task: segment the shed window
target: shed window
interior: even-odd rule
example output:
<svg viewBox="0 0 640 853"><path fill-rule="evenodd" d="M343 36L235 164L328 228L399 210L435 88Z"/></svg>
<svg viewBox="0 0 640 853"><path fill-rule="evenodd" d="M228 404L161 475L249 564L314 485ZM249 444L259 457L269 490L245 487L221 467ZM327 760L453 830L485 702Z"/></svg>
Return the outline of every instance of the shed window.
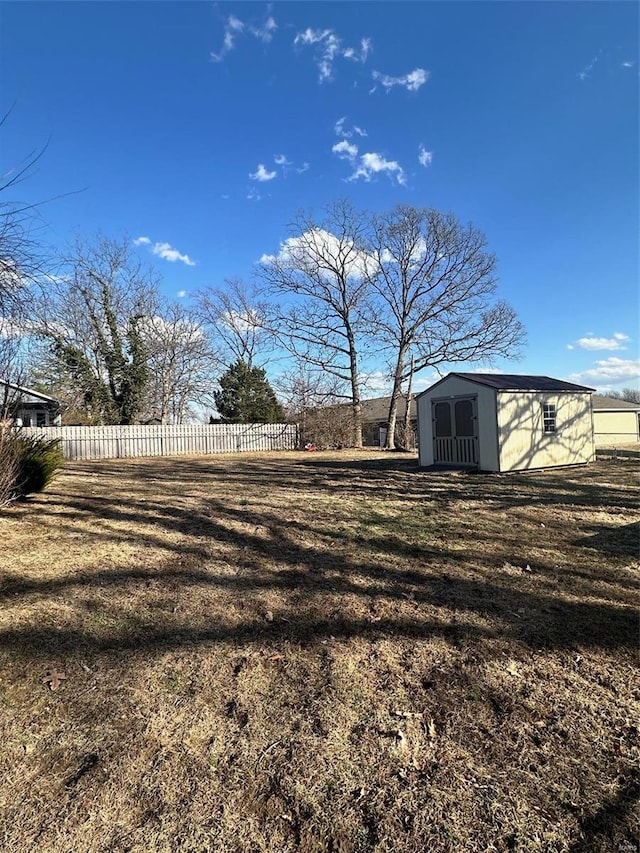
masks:
<svg viewBox="0 0 640 853"><path fill-rule="evenodd" d="M556 408L555 404L551 404L543 403L543 429L544 433L556 433Z"/></svg>
<svg viewBox="0 0 640 853"><path fill-rule="evenodd" d="M452 433L451 428L451 410L448 402L440 402L435 404L434 408L435 424L435 436L439 438L442 437L451 437Z"/></svg>
<svg viewBox="0 0 640 853"><path fill-rule="evenodd" d="M46 412L42 411L38 411L36 414L36 427L45 427L47 420Z"/></svg>

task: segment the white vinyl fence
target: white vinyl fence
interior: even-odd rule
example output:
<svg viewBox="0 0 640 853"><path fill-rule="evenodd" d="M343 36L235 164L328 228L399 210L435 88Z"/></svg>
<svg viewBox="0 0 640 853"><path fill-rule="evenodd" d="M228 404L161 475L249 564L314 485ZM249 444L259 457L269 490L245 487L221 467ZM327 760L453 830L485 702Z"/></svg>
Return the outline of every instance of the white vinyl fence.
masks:
<svg viewBox="0 0 640 853"><path fill-rule="evenodd" d="M60 438L64 457L70 460L79 460L180 455L178 454L209 454L285 450L295 449L297 441L297 429L295 425L283 424L217 424L213 425L175 425L79 426L28 428L22 430L25 434L49 439Z"/></svg>

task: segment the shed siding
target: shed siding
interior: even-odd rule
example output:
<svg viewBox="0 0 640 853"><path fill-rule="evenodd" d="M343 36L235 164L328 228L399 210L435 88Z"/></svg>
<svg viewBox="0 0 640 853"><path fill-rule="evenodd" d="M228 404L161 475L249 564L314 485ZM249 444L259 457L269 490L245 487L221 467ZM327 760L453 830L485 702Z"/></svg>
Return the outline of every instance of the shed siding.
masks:
<svg viewBox="0 0 640 853"><path fill-rule="evenodd" d="M590 395L586 393L510 392L498 392L498 424L500 444L500 471L504 472L528 469L587 463L594 459L593 428ZM543 404L553 404L556 408L556 432L548 433L543 432Z"/></svg>
<svg viewBox="0 0 640 853"><path fill-rule="evenodd" d="M475 396L477 400L477 419L479 464L480 470L497 471L498 458L496 434L496 395L494 390L458 377L452 376L441 382L437 387L422 394L417 399L419 446L419 466L427 467L434 464L433 443L433 431L431 401L464 396Z"/></svg>
<svg viewBox="0 0 640 853"><path fill-rule="evenodd" d="M593 411L595 443L597 447L621 445L639 441L638 426L638 415L637 411Z"/></svg>

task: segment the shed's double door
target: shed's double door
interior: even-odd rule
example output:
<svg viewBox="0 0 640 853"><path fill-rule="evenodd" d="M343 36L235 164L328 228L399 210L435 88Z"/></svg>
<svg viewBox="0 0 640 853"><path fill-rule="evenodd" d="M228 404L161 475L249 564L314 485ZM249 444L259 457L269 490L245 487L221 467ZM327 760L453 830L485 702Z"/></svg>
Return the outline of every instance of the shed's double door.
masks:
<svg viewBox="0 0 640 853"><path fill-rule="evenodd" d="M432 411L434 451L434 462L465 465L478 465L477 402L475 397L458 397L450 400L432 401Z"/></svg>

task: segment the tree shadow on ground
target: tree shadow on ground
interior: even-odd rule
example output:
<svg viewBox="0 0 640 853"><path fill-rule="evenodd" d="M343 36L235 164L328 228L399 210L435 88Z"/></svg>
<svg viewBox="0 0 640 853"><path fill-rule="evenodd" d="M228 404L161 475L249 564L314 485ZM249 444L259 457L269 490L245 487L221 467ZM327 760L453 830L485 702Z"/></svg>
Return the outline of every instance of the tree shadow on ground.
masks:
<svg viewBox="0 0 640 853"><path fill-rule="evenodd" d="M426 471L419 469L415 458L400 458L395 455L382 455L375 458L341 460L298 457L292 461L232 459L223 476L225 487L237 488L238 495L244 495L246 490L285 486L293 502L310 490L320 489L328 496L348 495L377 500L432 502L439 506L451 505L463 500L467 505L466 512L472 516L474 503L483 509L489 501L496 512L534 506L587 507L601 506L634 511L638 508L637 490L629 488L629 475L638 469L637 462L620 461L616 466L605 465L606 483L594 482L593 465L550 471L546 470L502 475L454 471ZM135 477L139 495L162 486L189 494L189 485L222 475L219 463L180 457L174 459L126 460L121 472ZM77 473L112 475L113 461L75 466ZM65 498L67 493L57 492L54 484L49 494Z"/></svg>
<svg viewBox="0 0 640 853"><path fill-rule="evenodd" d="M331 659L352 655L358 679L378 678L376 700L384 704L390 692L411 707L432 709L438 736L432 744L427 730L421 732L427 756L446 740L462 746L476 737L475 761L487 778L499 768L505 787L498 800L487 800L487 822L495 820L494 802L512 803L508 779L531 779L530 803L553 805L553 786L541 796L536 787L560 755L586 790L593 781L593 762L580 760L594 728L587 719L581 740L574 740L565 716L571 691L594 692L595 721L604 695L608 712L624 707L624 679L636 651L636 616L630 567L615 564L627 554L595 548L591 538L606 531L595 527L590 510L625 506L631 492L623 477L603 486L594 472L512 478L416 473L411 460L391 458L319 465L319 459L290 464L235 460L227 466L194 460L160 460L73 468L77 478L59 479L56 492L15 510L16 518L32 517L43 537L53 533L74 552L66 571L21 572L18 561L0 582L0 604L5 616L0 645L19 682L44 690L40 676L51 665L64 667L69 678L62 692L48 699L77 702L82 724L95 712L91 697L117 691L131 703L129 682L163 695L161 709L183 703L190 721L196 719L204 685L196 697L155 684L165 671L183 666L189 679L209 666L218 679L207 684L206 702L251 702L232 689L246 660L265 677L250 697L271 706L270 689L286 698L272 740L300 719L324 743L317 698L338 705ZM606 778L582 811L565 809L574 828L587 810L573 853L582 853L630 823L630 803L637 792L609 740L592 740ZM532 543L530 529L515 524L532 517L539 533L537 507L571 506L571 527L558 526L552 546L523 561ZM114 700L97 724L111 743L116 706L130 714L123 726L147 725L122 699L122 708ZM119 566L90 559L93 545L111 555L130 546L136 546ZM371 706L366 705L353 730L353 749L366 735ZM384 495L397 502L400 515L376 510L370 499ZM261 760L269 741L261 728L248 767ZM390 810L382 803L371 824L384 828ZM455 796L464 794L465 776L449 781ZM282 778L298 781L290 763L283 762ZM528 672L521 678L506 669L510 660ZM581 699L572 711L589 714L589 701ZM75 698L69 688L74 671L81 689ZM439 526L441 517L451 524L453 539ZM530 768L541 759L546 744L548 764ZM129 761L129 742L123 742L123 762ZM431 783L425 776L413 785L425 788ZM538 690L545 698L531 699L530 690ZM618 797L603 801L618 786ZM413 512L418 522L404 524Z"/></svg>
<svg viewBox="0 0 640 853"><path fill-rule="evenodd" d="M618 829L625 833L627 819L630 812L637 806L640 799L640 774L636 769L627 780L622 781L615 797L602 804L595 814L581 822L579 833L580 838L570 848L569 853L590 853L601 850L611 850L610 843L613 830ZM640 836L636 836L635 849L630 845L621 844L617 849L623 853L634 853L640 843Z"/></svg>
<svg viewBox="0 0 640 853"><path fill-rule="evenodd" d="M158 624L146 622L144 631L120 636L94 638L74 630L30 628L0 632L2 644L37 650L40 645L70 650L76 642L82 649L168 648L184 644L278 640L316 642L329 636L395 636L426 638L433 634L457 636L508 636L533 648L635 648L636 611L625 599L603 602L540 587L535 577L507 576L492 581L486 573L478 578L464 571L469 555L464 551L449 552L446 546L431 549L418 561L388 565L379 559L364 561L342 553L297 543L285 529L270 527L272 520L253 513L251 520L269 531L266 535L235 528L238 510L217 506L213 518L174 508L157 522L164 530L189 536L195 532L208 543L190 551L178 542L175 555L158 566L73 572L61 577L38 579L13 574L0 588L0 596L7 604L18 605L21 598L56 600L62 593L111 587L126 599L128 586L154 581L176 590L198 587L210 590L217 588L241 594L276 592L283 594L282 622L266 629L251 619L245 624L219 625L213 628L177 624L169 630L163 615ZM410 615L374 623L349 619L340 614L327 619L327 599L344 595L366 602L371 612L385 602L411 606ZM111 508L99 500L95 509L102 519L146 523L150 518L121 503ZM298 615L301 607L319 609L317 619ZM476 617L492 623L494 628L477 628ZM228 556L217 559L214 548L223 545ZM93 501L81 502L87 513ZM457 624L448 625L454 615ZM159 533L156 544L164 541ZM106 531L97 536L112 536Z"/></svg>
<svg viewBox="0 0 640 853"><path fill-rule="evenodd" d="M594 526L590 530L595 531L588 535L574 540L574 544L584 547L597 550L607 555L616 557L623 556L628 556L640 559L640 522L633 522L626 525L615 527Z"/></svg>
<svg viewBox="0 0 640 853"><path fill-rule="evenodd" d="M35 579L12 572L0 586L0 596L7 604L18 605L20 597L55 598L66 590L109 587L121 589L150 580L244 593L282 593L285 623L270 628L265 637L314 642L336 632L343 636L399 635L418 638L448 631L445 624L455 616L458 623L449 633L502 633L534 648L635 648L634 580L614 566L595 563L588 550L576 551L566 570L545 558L530 559L525 570L519 533L506 535L514 515L489 534L473 528L474 503L490 501L493 508L508 504L513 514L526 505L555 500L570 504L606 506L609 499L628 500L626 492L594 482L593 472L573 472L571 476L524 476L517 479L439 474L413 477L416 461L393 455L361 460L304 459L296 461L235 460L228 467L196 460L156 460L108 466L126 480L113 494L98 483L99 493L78 495L76 490L62 489L50 524L73 533L80 518L95 520L87 534L87 544L135 542L163 553L161 565L75 571L61 577ZM447 503L451 519L469 518L468 526L456 528L452 539L440 533L417 539L415 530L377 512L370 532L372 510L364 509L360 533L336 529L336 519L351 520L353 504L325 508L325 516L302 512L288 518L287 502L297 509L297 490L323 495L337 477L337 488L350 488L366 508L369 490L393 489L406 501L408 493L421 494L425 502ZM147 624L143 637L134 632L137 647L158 648L185 643L246 641L254 634L262 640L263 631L250 620L247 624L219 625L212 629L176 625L174 637L164 624ZM6 644L31 647L98 643L107 648L130 648L127 636L95 639L73 631L12 629L0 636ZM327 620L324 606L329 596L349 596L373 608L383 603L410 603L414 611L377 625L340 616ZM629 555L637 525L600 530L576 543L620 558ZM237 483L239 504L215 495L218 481L226 488ZM286 500L278 509L269 506L269 493L277 488ZM256 506L242 506L241 494L260 499ZM319 612L298 618L300 603ZM135 494L126 488L128 473L136 487ZM478 628L478 620L492 622L495 628ZM94 470L89 466L78 465L75 473ZM599 582L607 584L605 601Z"/></svg>

